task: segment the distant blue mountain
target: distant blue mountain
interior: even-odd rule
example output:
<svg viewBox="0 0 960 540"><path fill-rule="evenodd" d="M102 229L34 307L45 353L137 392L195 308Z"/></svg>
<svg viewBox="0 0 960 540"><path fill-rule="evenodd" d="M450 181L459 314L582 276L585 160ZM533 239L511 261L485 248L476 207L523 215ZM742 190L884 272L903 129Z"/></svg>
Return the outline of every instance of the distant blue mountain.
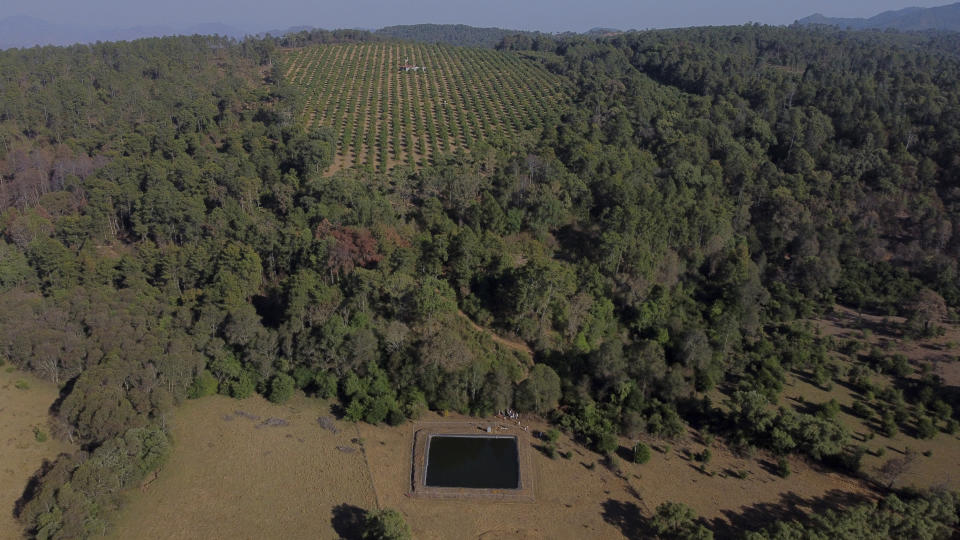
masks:
<svg viewBox="0 0 960 540"><path fill-rule="evenodd" d="M98 41L117 41L182 34L216 34L239 38L249 33L221 23L205 23L179 28L167 26L138 26L126 28L93 28L81 26L55 24L29 16L18 15L0 19L0 49L33 47L39 45L68 45L78 43L90 43Z"/></svg>
<svg viewBox="0 0 960 540"><path fill-rule="evenodd" d="M894 29L904 31L938 30L953 31L960 31L960 2L948 5L930 8L913 7L900 10L884 12L869 18L831 18L818 13L796 21L801 25L826 25L859 30L866 29Z"/></svg>

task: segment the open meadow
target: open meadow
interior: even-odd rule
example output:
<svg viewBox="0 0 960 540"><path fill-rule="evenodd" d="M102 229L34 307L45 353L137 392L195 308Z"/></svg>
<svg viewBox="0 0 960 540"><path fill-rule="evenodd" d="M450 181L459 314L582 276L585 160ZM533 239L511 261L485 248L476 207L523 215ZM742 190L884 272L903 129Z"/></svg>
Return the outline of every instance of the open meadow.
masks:
<svg viewBox="0 0 960 540"><path fill-rule="evenodd" d="M47 426L49 409L59 395L56 385L9 367L1 367L0 372L0 538L17 538L22 536L22 527L14 518L13 513L16 502L22 495L29 480L45 460L52 460L61 452L71 451L70 446L51 437Z"/></svg>
<svg viewBox="0 0 960 540"><path fill-rule="evenodd" d="M252 538L274 536L289 538L350 538L361 512L378 506L400 509L418 539L479 538L634 538L644 533L648 518L656 506L665 501L682 501L694 508L721 537L733 527L758 527L768 520L827 505L832 507L873 497L867 486L841 475L812 468L797 460L789 481L774 475L768 461L739 459L719 446L705 474L697 468L690 456L704 447L692 433L668 446L655 441L652 461L641 466L620 459L621 473L610 472L600 456L561 436L559 450L572 452L571 459L546 457L535 441L529 450L535 479L535 499L533 503L429 499L408 497L413 423L392 427L334 421L338 434L318 425L317 418L329 416L329 403L300 396L281 406L256 397L240 401L217 396L186 402L170 420L176 444L170 461L140 489L131 491L111 536L115 538ZM430 412L424 421L484 422L452 414L444 419ZM533 418L523 419L533 432L549 427Z"/></svg>
<svg viewBox="0 0 960 540"><path fill-rule="evenodd" d="M329 415L322 402L299 397L283 405L275 405L258 396L241 401L221 396L212 396L196 401L189 401L179 408L170 423L174 440L174 450L170 459L154 478L148 478L142 487L129 493L129 503L119 514L112 537L117 539L140 538L313 538L333 538L337 537L332 520L334 509L341 506L344 510L337 517L347 521L356 516L356 509L370 509L376 504L363 455L355 443L356 431L354 425L337 422L329 424L337 433L320 425L316 419Z"/></svg>

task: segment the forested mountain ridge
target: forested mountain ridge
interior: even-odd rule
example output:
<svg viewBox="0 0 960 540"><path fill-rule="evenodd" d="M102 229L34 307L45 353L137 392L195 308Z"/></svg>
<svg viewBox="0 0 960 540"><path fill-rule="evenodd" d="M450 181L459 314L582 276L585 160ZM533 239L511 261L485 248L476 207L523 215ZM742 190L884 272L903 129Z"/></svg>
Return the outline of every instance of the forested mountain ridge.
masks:
<svg viewBox="0 0 960 540"><path fill-rule="evenodd" d="M0 359L64 385L52 417L57 435L80 442L84 451L43 467L16 512L36 537L80 537L101 533L122 492L160 464L169 448L164 417L182 399L218 392L241 399L257 391L280 403L297 390L342 400L348 420L399 423L428 408L482 415L510 407L546 415L595 451L612 452L619 434L676 437L689 425L718 434L734 448L800 454L852 472L860 459L847 430L828 415L774 408L789 370L841 378L830 358L833 344L795 322L841 303L910 317L911 332L928 333L958 308L960 63L946 51L956 39L746 26L623 34L605 39L505 36L500 48L537 58L568 81L570 104L527 139L488 145L458 156L440 156L421 170L323 172L333 158L332 136L325 128L305 129L303 96L284 78L275 48L327 40L380 40L367 32L309 32L272 41L178 38L0 53L0 303ZM876 406L896 425L956 421L960 405L934 376L877 393ZM460 310L481 326L518 336L532 346L533 358L498 344L463 320ZM727 398L721 407L707 397L717 387Z"/></svg>
<svg viewBox="0 0 960 540"><path fill-rule="evenodd" d="M458 24L419 24L415 25L402 25L390 26L379 29L373 32L379 36L407 41L427 43L441 43L450 45L474 47L494 47L506 36L518 34L536 34L536 32L528 32L490 27L484 28Z"/></svg>
<svg viewBox="0 0 960 540"><path fill-rule="evenodd" d="M928 8L913 7L900 10L884 12L869 18L836 18L828 17L818 13L796 21L801 25L827 25L858 30L869 29L894 29L904 31L942 30L953 31L960 31L960 2L943 6Z"/></svg>
<svg viewBox="0 0 960 540"><path fill-rule="evenodd" d="M48 45L68 45L78 43L94 43L100 41L115 41L177 35L218 35L242 38L247 32L225 24L213 22L176 27L164 25L146 25L122 28L107 28L68 24L53 24L41 19L25 16L11 16L0 19L0 50L11 48L25 48Z"/></svg>

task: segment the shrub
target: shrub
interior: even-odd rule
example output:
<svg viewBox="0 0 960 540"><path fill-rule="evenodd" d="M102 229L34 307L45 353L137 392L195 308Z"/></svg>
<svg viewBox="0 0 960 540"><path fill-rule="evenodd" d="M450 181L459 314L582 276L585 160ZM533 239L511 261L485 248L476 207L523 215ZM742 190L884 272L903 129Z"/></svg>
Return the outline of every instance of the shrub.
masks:
<svg viewBox="0 0 960 540"><path fill-rule="evenodd" d="M818 415L822 418L830 420L835 420L839 412L840 408L839 402L835 399L831 399L831 400L820 405L820 407L818 411Z"/></svg>
<svg viewBox="0 0 960 540"><path fill-rule="evenodd" d="M405 392L401 400L403 405L402 408L407 417L413 419L418 419L428 410L428 406L425 396L421 390L417 389L413 389Z"/></svg>
<svg viewBox="0 0 960 540"><path fill-rule="evenodd" d="M402 424L406 421L406 417L403 413L398 407L393 407L389 412L387 418L387 423L392 426L397 426Z"/></svg>
<svg viewBox="0 0 960 540"><path fill-rule="evenodd" d="M412 533L409 526L405 521L402 515L398 511L391 509L384 509L379 511L368 512L366 516L362 538L365 540L412 540Z"/></svg>
<svg viewBox="0 0 960 540"><path fill-rule="evenodd" d="M302 365L296 367L293 371L292 375L295 381L296 387L297 389L304 390L314 382L314 372L307 367Z"/></svg>
<svg viewBox="0 0 960 540"><path fill-rule="evenodd" d="M651 458L651 451L649 446L642 442L637 442L633 448L633 463L643 464L647 463Z"/></svg>
<svg viewBox="0 0 960 540"><path fill-rule="evenodd" d="M282 403L288 400L294 393L296 386L296 382L293 377L284 373L279 373L272 378L270 385L270 389L268 399L274 403Z"/></svg>
<svg viewBox="0 0 960 540"><path fill-rule="evenodd" d="M34 427L33 430L34 436L36 441L40 443L46 442L48 438L47 434L38 427Z"/></svg>
<svg viewBox="0 0 960 540"><path fill-rule="evenodd" d="M386 420L390 412L395 406L393 399L386 396L378 396L370 401L365 411L364 420L372 425L376 425Z"/></svg>
<svg viewBox="0 0 960 540"><path fill-rule="evenodd" d="M932 420L927 416L923 416L918 420L917 426L918 436L922 439L931 439L935 437L938 431Z"/></svg>
<svg viewBox="0 0 960 540"><path fill-rule="evenodd" d="M838 456L836 456L840 466L851 474L856 474L860 472L862 467L862 459L867 450L862 446L857 446L851 450L845 451Z"/></svg>
<svg viewBox="0 0 960 540"><path fill-rule="evenodd" d="M552 443L556 443L559 438L560 434L559 430L555 428L550 428L546 433L547 440Z"/></svg>
<svg viewBox="0 0 960 540"><path fill-rule="evenodd" d="M697 517L694 511L682 503L665 502L657 507L653 516L650 521L650 526L659 538L670 539L690 539L695 538L704 540L713 538L712 532L695 522Z"/></svg>
<svg viewBox="0 0 960 540"><path fill-rule="evenodd" d="M872 417L873 413L872 409L868 405L862 401L857 400L852 407L854 413L859 417L868 420Z"/></svg>
<svg viewBox="0 0 960 540"><path fill-rule="evenodd" d="M15 381L14 385L16 389L23 390L28 390L30 387L29 383L24 380L20 379L16 381Z"/></svg>
<svg viewBox="0 0 960 540"><path fill-rule="evenodd" d="M780 457L778 460L776 470L776 474L782 478L788 478L791 473L789 462L785 457Z"/></svg>
<svg viewBox="0 0 960 540"><path fill-rule="evenodd" d="M888 411L884 413L881 422L881 433L888 438L893 437L900 431L895 418L894 414Z"/></svg>
<svg viewBox="0 0 960 540"><path fill-rule="evenodd" d="M314 376L312 384L316 397L323 399L328 399L336 395L338 385L338 381L336 377L333 373L325 372L320 371Z"/></svg>
<svg viewBox="0 0 960 540"><path fill-rule="evenodd" d="M609 454L616 450L619 445L618 438L613 433L603 433L596 442L595 446L597 451L604 454Z"/></svg>
<svg viewBox="0 0 960 540"><path fill-rule="evenodd" d="M244 399L250 397L256 390L256 384L254 378L247 372L245 371L240 374L238 379L230 382L227 390L232 397L239 399Z"/></svg>
<svg viewBox="0 0 960 540"><path fill-rule="evenodd" d="M548 442L544 447L546 455L552 459L556 459L557 455L557 448L553 442Z"/></svg>
<svg viewBox="0 0 960 540"><path fill-rule="evenodd" d="M363 420L366 412L368 398L359 395L354 397L346 407L344 416L348 421L357 422Z"/></svg>
<svg viewBox="0 0 960 540"><path fill-rule="evenodd" d="M209 370L204 369L196 376L188 392L188 397L194 399L215 394L218 389L218 381Z"/></svg>

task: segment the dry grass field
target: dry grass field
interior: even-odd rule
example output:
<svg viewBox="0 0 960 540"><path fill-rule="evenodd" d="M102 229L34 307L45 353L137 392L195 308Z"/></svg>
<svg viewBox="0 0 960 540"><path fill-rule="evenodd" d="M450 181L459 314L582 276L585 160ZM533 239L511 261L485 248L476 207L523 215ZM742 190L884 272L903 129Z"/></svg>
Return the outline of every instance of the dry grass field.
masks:
<svg viewBox="0 0 960 540"><path fill-rule="evenodd" d="M316 418L329 415L329 409L324 402L297 397L281 407L256 396L242 401L219 396L183 403L171 421L175 447L171 458L154 480L139 490L129 492L129 502L118 515L111 537L119 539L144 538L158 539L165 538L241 539L246 538L337 538L332 521L334 508L342 504L347 511L338 513L339 519L348 519L360 509L369 509L376 505L363 454L351 440L357 437L354 425L335 422L339 432L335 434L319 426ZM288 425L271 425L265 422L272 418L281 420Z"/></svg>
<svg viewBox="0 0 960 540"><path fill-rule="evenodd" d="M889 438L874 430L860 418L852 414L851 407L858 398L857 394L846 385L836 384L828 391L818 387L801 378L793 378L783 394L787 402L798 408L810 403L823 403L835 398L841 406L838 418L852 433L856 442L863 445L868 451L863 460L863 472L874 477L878 467L892 458L901 458L908 447L916 452L916 458L903 474L894 482L894 487L946 487L960 490L960 436L940 432L930 441L914 438L903 432ZM960 360L956 359L960 351L960 328L947 324L944 336L922 340L903 339L898 327L904 322L902 318L858 314L852 310L836 305L834 315L814 322L822 335L860 341L868 345L881 347L885 354L901 354L907 357L915 371L927 364L932 372L942 377L946 387L960 387ZM871 380L880 387L891 384L891 377L874 374ZM836 358L838 362L850 364L850 359Z"/></svg>
<svg viewBox="0 0 960 540"><path fill-rule="evenodd" d="M908 447L917 453L914 461L894 483L894 488L908 487L927 488L944 487L956 490L960 488L960 436L941 433L931 440L918 439L901 432L889 438L870 429L861 419L851 413L850 407L856 399L854 393L846 386L836 385L829 392L802 380L797 380L785 389L786 402L799 410L809 403L823 403L835 398L840 404L842 409L838 415L839 422L847 428L853 436L852 442L864 446L868 452L863 458L862 472L871 477L877 477L877 469L890 459L903 457ZM874 432L873 437L868 439L870 432Z"/></svg>
<svg viewBox="0 0 960 540"><path fill-rule="evenodd" d="M117 517L113 538L336 538L361 511L378 506L397 508L405 515L418 539L481 538L631 538L643 533L646 519L657 505L668 500L685 502L696 509L721 536L733 525L759 526L766 520L825 504L833 506L871 496L867 488L840 475L815 470L797 461L789 481L775 476L766 460L742 460L717 447L707 475L697 470L688 455L703 448L692 435L674 443L667 453L655 452L651 462L640 466L623 461L620 476L603 467L600 457L561 437L560 451L573 450L573 459L551 459L531 447L536 490L534 503L421 499L408 496L413 424L393 427L337 422L338 435L319 427L316 417L329 415L329 404L300 397L281 407L256 397L241 401L216 396L185 403L171 419L175 443L173 455L155 480L129 494L129 502ZM362 438L366 452L344 453L337 446L357 448L356 437ZM456 415L444 419L430 413L425 421L470 421ZM286 426L265 426L267 418L284 419ZM545 430L547 426L531 420L530 430ZM732 471L748 471L746 480L733 477Z"/></svg>
<svg viewBox="0 0 960 540"><path fill-rule="evenodd" d="M320 125L332 129L337 141L337 152L329 172L353 166L364 166L385 171L397 165L422 165L439 155L470 149L478 142L494 138L510 140L541 124L545 113L557 110L561 100L560 79L533 61L512 53L432 44L363 43L315 46L289 50L284 55L282 69L287 80L302 92L305 100L302 118L306 126ZM416 66L407 72L399 68L406 65Z"/></svg>
<svg viewBox="0 0 960 540"><path fill-rule="evenodd" d="M743 460L716 446L713 459L704 475L687 456L704 448L692 434L679 441L674 441L667 452L655 451L650 462L641 466L621 459L621 474L613 473L602 464L601 457L561 436L559 451L573 450L572 459L551 459L535 448L531 449L536 491L534 503L425 499L408 497L410 456L413 432L412 426L390 427L359 425L381 505L399 509L407 518L417 539L479 538L484 539L518 538L529 539L635 538L644 536L647 519L658 505L667 501L681 501L695 509L721 537L730 536L733 527L760 527L767 521L825 505L832 507L873 497L867 487L842 475L816 470L797 460L793 465L794 474L786 481L772 473L772 463L765 459ZM547 430L548 425L532 420L530 430ZM734 471L747 471L747 478L742 480L732 475ZM452 415L446 420L465 421L470 419ZM428 420L442 420L430 414Z"/></svg>
<svg viewBox="0 0 960 540"><path fill-rule="evenodd" d="M35 427L47 434L48 409L58 397L58 388L53 384L7 367L0 367L0 538L9 539L22 537L22 529L13 516L15 502L19 499L30 478L40 467L44 460L53 460L59 453L71 450L68 445L48 437L46 441L39 443L34 431Z"/></svg>

